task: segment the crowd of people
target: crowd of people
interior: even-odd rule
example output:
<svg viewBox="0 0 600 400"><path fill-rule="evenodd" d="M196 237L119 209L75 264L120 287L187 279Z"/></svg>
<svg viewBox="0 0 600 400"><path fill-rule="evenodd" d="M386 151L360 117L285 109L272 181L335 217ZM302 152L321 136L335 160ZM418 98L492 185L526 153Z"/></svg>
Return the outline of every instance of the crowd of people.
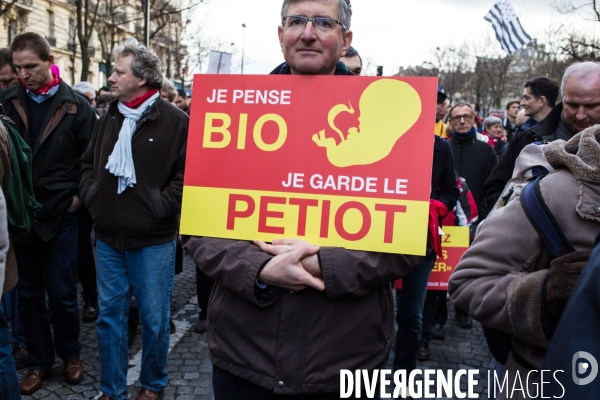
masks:
<svg viewBox="0 0 600 400"><path fill-rule="evenodd" d="M458 325L472 329L472 318L482 323L498 371L511 375L540 369L555 333L566 330L558 323L591 253L600 224L600 116L600 63L575 63L566 69L560 86L544 76L525 81L522 99L507 102L504 118L484 114L478 105L460 101L450 104L445 92L437 92L430 207L430 226L469 225L473 243L451 276L448 292L428 289L429 276L441 251L439 231L430 228L427 254L421 257L316 246L299 239L278 239L270 243L178 235L191 96L163 76L157 55L136 42L126 42L113 52L113 71L106 86L96 91L88 81L69 85L62 81L47 39L29 31L16 36L8 49L0 49L0 184L0 267L0 295L4 291L0 315L0 398L15 399L37 392L51 373L56 356L64 362L64 381L76 386L86 373L79 337L81 323L95 323L99 346L101 400L127 399L127 352L142 324L142 358L138 399L162 399L168 382L167 361L170 334L175 328L169 317L175 274L181 270L184 250L195 263L200 317L195 332L206 333L213 367L213 388L216 400L296 398L339 399L340 369L372 370L384 367L394 346L393 370L415 370L417 361L431 359L430 340L444 338L449 295ZM360 76L363 62L352 43L350 0L284 0L278 32L284 60L271 74ZM394 299L391 282L401 277L403 282ZM79 312L77 282L82 286L83 312ZM18 383L16 369L28 368L26 376ZM409 387L396 387L399 397L408 397ZM546 237L548 230L557 232L552 241Z"/></svg>

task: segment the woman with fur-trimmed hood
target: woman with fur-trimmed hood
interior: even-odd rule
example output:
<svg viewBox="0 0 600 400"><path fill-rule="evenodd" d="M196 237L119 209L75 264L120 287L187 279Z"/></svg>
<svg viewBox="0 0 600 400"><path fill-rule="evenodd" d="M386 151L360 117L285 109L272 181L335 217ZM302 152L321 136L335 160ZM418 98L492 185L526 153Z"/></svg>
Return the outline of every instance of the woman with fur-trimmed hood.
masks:
<svg viewBox="0 0 600 400"><path fill-rule="evenodd" d="M512 335L512 350L504 367L508 376L508 385L497 398L527 399L539 397L539 375L531 370L540 369L556 324L585 264L586 256L593 248L595 237L600 227L600 124L581 132L566 142L562 140L543 145L533 144L526 147L517 160L512 180L508 182L495 208L480 225L475 241L458 264L449 281L449 292L454 303L484 325ZM575 252L569 253L570 261L552 264L549 250L527 216L520 201L521 192L533 175L533 167L543 167L550 171L540 182L542 196ZM557 375L559 379L571 379L565 373ZM552 373L544 376L545 381L552 379Z"/></svg>

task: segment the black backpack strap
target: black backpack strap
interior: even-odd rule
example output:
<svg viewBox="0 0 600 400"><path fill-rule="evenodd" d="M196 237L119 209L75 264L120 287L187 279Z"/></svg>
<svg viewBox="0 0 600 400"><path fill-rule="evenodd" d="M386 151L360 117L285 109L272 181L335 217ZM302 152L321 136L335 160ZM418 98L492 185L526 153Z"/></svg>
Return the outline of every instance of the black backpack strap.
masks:
<svg viewBox="0 0 600 400"><path fill-rule="evenodd" d="M540 165L536 165L531 169L532 173L532 178L529 179L529 181L532 181L539 177L543 177L549 173L548 169L545 167Z"/></svg>
<svg viewBox="0 0 600 400"><path fill-rule="evenodd" d="M546 203L541 193L540 182L543 176L538 176L537 178L524 187L521 193L521 204L528 218L538 233L545 245L550 250L553 259L574 251L574 249L566 237L558 222L553 215Z"/></svg>

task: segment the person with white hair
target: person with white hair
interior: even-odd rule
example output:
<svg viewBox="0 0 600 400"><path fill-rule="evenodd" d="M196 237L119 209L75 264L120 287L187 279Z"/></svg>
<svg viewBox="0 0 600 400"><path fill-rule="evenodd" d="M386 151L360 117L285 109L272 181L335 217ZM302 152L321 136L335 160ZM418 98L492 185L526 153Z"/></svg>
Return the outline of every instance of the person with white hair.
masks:
<svg viewBox="0 0 600 400"><path fill-rule="evenodd" d="M508 145L497 166L484 185L486 201L490 211L500 197L507 182L511 179L516 160L523 148L529 144L536 142L546 141L550 142L559 139L568 140L578 133L589 127L600 123L600 62L581 62L570 65L564 73L561 85L562 103L558 104L539 125L534 128L521 132L514 136Z"/></svg>
<svg viewBox="0 0 600 400"><path fill-rule="evenodd" d="M170 103L174 103L177 97L178 92L174 84L170 79L164 78L163 81L163 85L160 92L163 99L164 100Z"/></svg>
<svg viewBox="0 0 600 400"><path fill-rule="evenodd" d="M81 94L85 96L92 106L95 106L96 91L91 83L85 81L81 81L72 86L72 89Z"/></svg>
<svg viewBox="0 0 600 400"><path fill-rule="evenodd" d="M502 121L500 118L493 116L489 116L484 120L483 125L484 129L483 134L487 136L488 140L488 144L493 147L495 152L497 156L500 156L503 152L507 143L503 139L503 128Z"/></svg>

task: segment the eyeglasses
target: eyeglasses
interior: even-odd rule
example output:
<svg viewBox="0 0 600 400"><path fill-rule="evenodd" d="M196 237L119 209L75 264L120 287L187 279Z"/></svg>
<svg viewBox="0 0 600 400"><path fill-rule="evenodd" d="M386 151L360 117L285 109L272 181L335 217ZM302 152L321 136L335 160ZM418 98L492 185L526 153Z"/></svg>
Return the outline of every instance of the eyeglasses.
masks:
<svg viewBox="0 0 600 400"><path fill-rule="evenodd" d="M462 119L464 119L466 123L467 122L472 121L474 118L474 116L470 114L466 114L464 115L460 115L454 116L450 118L450 121L454 122L458 122Z"/></svg>
<svg viewBox="0 0 600 400"><path fill-rule="evenodd" d="M338 24L342 27L342 30L346 30L345 26L338 20L331 18L323 17L309 18L302 16L285 16L282 20L282 24L284 27L295 31L299 30L303 30L310 20L313 24L314 28L318 31L324 33L330 33L335 29L335 25Z"/></svg>

